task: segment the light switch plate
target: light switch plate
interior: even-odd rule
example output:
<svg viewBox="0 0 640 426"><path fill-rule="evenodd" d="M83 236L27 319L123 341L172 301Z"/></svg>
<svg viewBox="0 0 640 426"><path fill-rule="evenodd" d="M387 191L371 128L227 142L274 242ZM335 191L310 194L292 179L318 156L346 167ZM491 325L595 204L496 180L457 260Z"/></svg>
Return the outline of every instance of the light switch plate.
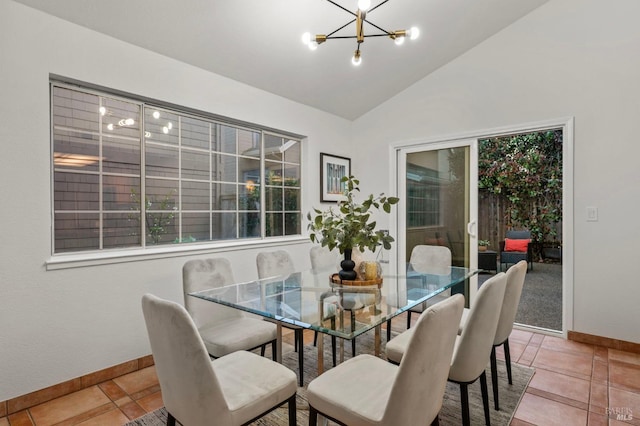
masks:
<svg viewBox="0 0 640 426"><path fill-rule="evenodd" d="M598 221L598 208L596 207L588 207L586 208L587 216L587 221L593 222Z"/></svg>

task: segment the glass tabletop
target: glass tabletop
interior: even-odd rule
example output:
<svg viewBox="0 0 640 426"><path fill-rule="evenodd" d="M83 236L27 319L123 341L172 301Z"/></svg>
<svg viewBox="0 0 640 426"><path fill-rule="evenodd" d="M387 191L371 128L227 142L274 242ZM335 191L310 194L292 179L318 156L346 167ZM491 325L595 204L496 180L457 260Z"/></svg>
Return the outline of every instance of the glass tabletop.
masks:
<svg viewBox="0 0 640 426"><path fill-rule="evenodd" d="M190 293L191 296L238 309L288 324L294 325L350 340L463 281L474 275L478 271L460 267L449 267L423 273L410 270L404 275L384 275L380 284L362 285L353 286L334 283L331 277L335 271L325 270L321 271L313 270L298 271L291 274L236 284Z"/></svg>

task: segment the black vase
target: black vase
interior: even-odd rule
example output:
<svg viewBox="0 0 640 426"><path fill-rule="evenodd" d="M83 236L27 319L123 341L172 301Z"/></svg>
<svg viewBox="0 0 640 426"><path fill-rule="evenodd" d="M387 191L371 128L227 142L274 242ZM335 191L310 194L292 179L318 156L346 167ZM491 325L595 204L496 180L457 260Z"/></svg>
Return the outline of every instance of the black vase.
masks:
<svg viewBox="0 0 640 426"><path fill-rule="evenodd" d="M355 263L351 258L352 253L352 249L344 249L344 260L340 264L341 268L342 268L339 272L339 277L343 280L347 280L354 281L357 277L357 273L354 269Z"/></svg>

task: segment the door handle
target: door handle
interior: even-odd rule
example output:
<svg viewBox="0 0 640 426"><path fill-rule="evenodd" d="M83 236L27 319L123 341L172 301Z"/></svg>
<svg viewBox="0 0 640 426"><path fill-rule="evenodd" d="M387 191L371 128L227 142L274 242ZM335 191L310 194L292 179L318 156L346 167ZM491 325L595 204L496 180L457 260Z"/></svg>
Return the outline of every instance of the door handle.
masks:
<svg viewBox="0 0 640 426"><path fill-rule="evenodd" d="M476 236L476 222L474 221L472 221L467 224L467 232L471 237L475 238Z"/></svg>

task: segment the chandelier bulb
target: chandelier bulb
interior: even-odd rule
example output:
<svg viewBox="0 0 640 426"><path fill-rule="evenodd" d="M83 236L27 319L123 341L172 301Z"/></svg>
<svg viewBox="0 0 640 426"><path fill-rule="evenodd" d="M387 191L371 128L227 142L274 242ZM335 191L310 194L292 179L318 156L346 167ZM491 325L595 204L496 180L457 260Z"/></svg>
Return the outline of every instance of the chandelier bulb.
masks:
<svg viewBox="0 0 640 426"><path fill-rule="evenodd" d="M306 32L302 34L302 40L303 44L308 45L311 41L311 36L310 32Z"/></svg>
<svg viewBox="0 0 640 426"><path fill-rule="evenodd" d="M315 41L310 41L308 44L309 49L313 51L317 49L318 47L318 43Z"/></svg>
<svg viewBox="0 0 640 426"><path fill-rule="evenodd" d="M399 46L403 44L404 44L405 38L405 36L396 36L395 41L394 39L395 44Z"/></svg>
<svg viewBox="0 0 640 426"><path fill-rule="evenodd" d="M410 38L411 40L415 40L419 37L420 33L420 32L419 28L415 27L411 27L408 31L407 34Z"/></svg>
<svg viewBox="0 0 640 426"><path fill-rule="evenodd" d="M367 11L370 7L371 5L371 1L369 0L358 0L357 5L359 10L363 11Z"/></svg>
<svg viewBox="0 0 640 426"><path fill-rule="evenodd" d="M357 50L352 58L352 64L355 66L359 66L361 63L361 57L360 52L361 51Z"/></svg>

